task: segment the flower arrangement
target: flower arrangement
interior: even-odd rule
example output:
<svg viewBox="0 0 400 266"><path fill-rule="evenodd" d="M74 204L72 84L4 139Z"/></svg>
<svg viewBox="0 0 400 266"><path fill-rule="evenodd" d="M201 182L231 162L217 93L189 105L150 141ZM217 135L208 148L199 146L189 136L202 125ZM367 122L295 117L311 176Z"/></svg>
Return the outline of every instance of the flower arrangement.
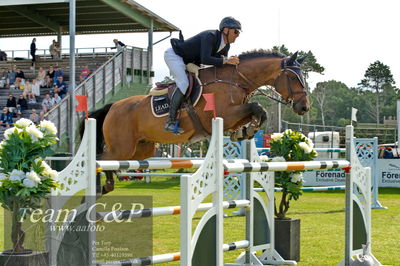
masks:
<svg viewBox="0 0 400 266"><path fill-rule="evenodd" d="M276 133L272 134L270 143L271 147L271 154L275 157L270 161L312 161L317 155L312 140L299 132L289 129L281 133ZM290 206L290 199L298 200L301 195L301 188L303 184L303 180L302 171L287 171L283 172L276 172L275 177L275 187L282 188L282 195L278 208L275 202L275 217L282 219L286 218L286 214Z"/></svg>
<svg viewBox="0 0 400 266"><path fill-rule="evenodd" d="M39 208L41 199L49 193L54 188L58 186L55 180L59 174L49 166L44 160L48 156L53 154L52 146L57 143L57 130L53 123L49 121L43 121L37 126L30 120L23 118L17 121L12 128L7 129L4 133L4 139L0 144L0 200L2 207L12 212L12 241L14 246L13 253L24 252L23 244L24 240L24 233L21 229L24 213L29 214L31 210Z"/></svg>

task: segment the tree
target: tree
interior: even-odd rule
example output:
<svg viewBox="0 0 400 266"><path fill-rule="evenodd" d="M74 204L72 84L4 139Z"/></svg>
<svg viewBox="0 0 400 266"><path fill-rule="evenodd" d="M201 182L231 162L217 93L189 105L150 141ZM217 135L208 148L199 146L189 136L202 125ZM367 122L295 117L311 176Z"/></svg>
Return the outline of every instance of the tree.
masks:
<svg viewBox="0 0 400 266"><path fill-rule="evenodd" d="M368 110L371 112L371 116L375 118L377 124L379 124L381 117L380 111L382 107L382 103L380 99L384 96L386 91L393 91L395 82L392 75L389 67L378 60L371 64L366 71L363 80L359 83L360 89L371 90L375 93L375 108Z"/></svg>
<svg viewBox="0 0 400 266"><path fill-rule="evenodd" d="M326 88L325 84L320 82L321 83L317 83L316 87L313 92L314 95L319 107L321 115L322 125L325 126L325 118L324 114L326 99Z"/></svg>

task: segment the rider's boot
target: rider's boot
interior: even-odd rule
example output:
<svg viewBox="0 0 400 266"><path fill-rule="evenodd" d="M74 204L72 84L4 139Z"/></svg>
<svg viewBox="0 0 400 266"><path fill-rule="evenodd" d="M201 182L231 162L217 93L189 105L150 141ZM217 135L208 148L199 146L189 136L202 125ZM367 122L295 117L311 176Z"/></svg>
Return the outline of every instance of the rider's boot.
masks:
<svg viewBox="0 0 400 266"><path fill-rule="evenodd" d="M177 88L173 95L171 100L170 102L169 117L164 127L164 130L167 131L171 132L177 135L178 135L184 132L184 130L177 125L177 113L184 99L184 94Z"/></svg>

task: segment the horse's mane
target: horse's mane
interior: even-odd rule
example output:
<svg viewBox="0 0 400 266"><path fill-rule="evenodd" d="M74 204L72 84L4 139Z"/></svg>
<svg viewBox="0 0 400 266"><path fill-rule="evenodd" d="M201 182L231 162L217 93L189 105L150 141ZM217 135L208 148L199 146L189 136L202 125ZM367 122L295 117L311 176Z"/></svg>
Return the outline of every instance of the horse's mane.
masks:
<svg viewBox="0 0 400 266"><path fill-rule="evenodd" d="M245 52L239 55L239 59L242 60L257 58L262 57L281 58L285 57L283 54L275 50L269 50L259 49L257 50L253 50Z"/></svg>

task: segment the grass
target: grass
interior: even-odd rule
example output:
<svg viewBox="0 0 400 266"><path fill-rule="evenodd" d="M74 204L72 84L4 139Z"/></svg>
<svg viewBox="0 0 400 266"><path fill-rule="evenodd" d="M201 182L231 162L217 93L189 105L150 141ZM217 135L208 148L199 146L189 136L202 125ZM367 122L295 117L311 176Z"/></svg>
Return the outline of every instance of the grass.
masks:
<svg viewBox="0 0 400 266"><path fill-rule="evenodd" d="M344 253L344 191L331 191L329 192L306 192L299 201L293 202L287 216L301 219L301 260L298 265L302 266L325 265L336 265L343 259ZM400 188L380 188L380 202L389 209L385 210L372 210L372 225L373 253L381 263L389 265L400 265L400 248L398 244L400 240ZM117 182L116 190L108 195L140 195L153 196L153 207L179 205L179 178L160 178L153 178L153 182L149 184L127 181ZM179 215L172 216L153 217L153 254L171 253L179 250ZM227 243L244 239L244 225L245 221L243 217L234 217L230 216L224 220L225 229L224 233L225 238L223 243ZM241 251L224 252L225 262L233 262ZM124 232L115 232L115 238L124 239ZM167 265L180 265L176 261ZM197 223L201 213L193 221ZM225 212L231 214L235 210ZM1 234L4 226L0 226ZM1 210L0 217L4 214ZM2 241L0 247L4 247Z"/></svg>

